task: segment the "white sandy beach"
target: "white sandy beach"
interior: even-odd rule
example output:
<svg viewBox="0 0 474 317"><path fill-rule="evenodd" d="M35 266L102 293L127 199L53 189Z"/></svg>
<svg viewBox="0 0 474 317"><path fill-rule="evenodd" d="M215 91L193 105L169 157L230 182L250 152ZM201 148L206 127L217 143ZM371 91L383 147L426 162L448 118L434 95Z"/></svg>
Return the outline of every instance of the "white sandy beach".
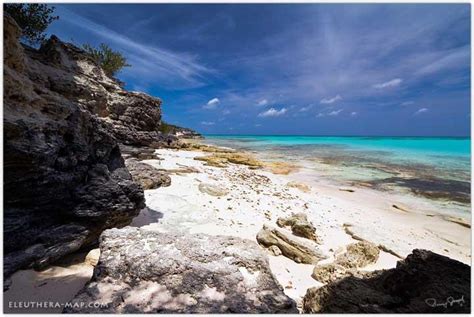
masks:
<svg viewBox="0 0 474 317"><path fill-rule="evenodd" d="M439 213L421 200L364 188L351 188L353 192L323 182L315 177L308 178L307 171L302 170L286 175L277 175L264 169L251 169L245 165L230 164L224 168L208 166L194 158L207 154L202 152L166 149L156 150L160 160L143 160L157 169L173 170L171 186L145 191L147 208L130 225L163 232L182 232L237 236L255 241L258 232L265 224L276 228L276 220L280 217L286 217L294 213L304 213L316 228L316 232L322 241L321 245L312 244L329 257L321 263L331 263L336 255L344 251L346 246L359 240L366 240L378 245L381 250L378 262L361 269L370 270L394 268L398 260L407 256L415 248L427 249L470 264L470 228L444 220ZM271 270L285 290L286 294L300 305L307 288L322 285L311 277L315 265L299 264L281 255L276 257L268 252ZM61 299L72 298L80 287L60 285L60 283L50 283L43 286L38 282L46 279L51 270L33 274L31 270L18 272L12 276L12 286L5 294L7 298L42 298L39 294L61 294ZM92 273L92 265L54 269L63 274L77 276L76 282L84 284ZM200 184L215 186L223 192L216 196L203 192L199 188ZM310 191L288 186L290 182L307 185ZM395 203L408 211L394 208ZM279 228L290 236L292 231ZM304 238L291 236L296 240Z"/></svg>

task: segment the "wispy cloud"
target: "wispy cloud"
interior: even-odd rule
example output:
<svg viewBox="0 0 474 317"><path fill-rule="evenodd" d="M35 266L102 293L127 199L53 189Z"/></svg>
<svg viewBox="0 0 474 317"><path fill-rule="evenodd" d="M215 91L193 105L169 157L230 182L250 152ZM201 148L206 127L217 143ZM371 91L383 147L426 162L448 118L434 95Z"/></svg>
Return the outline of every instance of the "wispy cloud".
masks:
<svg viewBox="0 0 474 317"><path fill-rule="evenodd" d="M210 121L201 121L201 123L200 121L201 125L207 126L211 126L215 124L214 122Z"/></svg>
<svg viewBox="0 0 474 317"><path fill-rule="evenodd" d="M279 110L278 110L274 108L271 108L267 110L258 114L259 117L275 117L284 115L287 111L287 109L286 108L282 108Z"/></svg>
<svg viewBox="0 0 474 317"><path fill-rule="evenodd" d="M418 115L423 113L428 112L429 109L427 108L421 108L415 112L414 111L414 115Z"/></svg>
<svg viewBox="0 0 474 317"><path fill-rule="evenodd" d="M342 109L338 109L340 110L335 110L328 113L328 116L337 116L344 110Z"/></svg>
<svg viewBox="0 0 474 317"><path fill-rule="evenodd" d="M359 114L356 112L351 112L351 116L356 116Z"/></svg>
<svg viewBox="0 0 474 317"><path fill-rule="evenodd" d="M402 101L401 106L406 106L414 104L414 101L404 101L406 102L403 102Z"/></svg>
<svg viewBox="0 0 474 317"><path fill-rule="evenodd" d="M342 100L342 97L340 95L336 95L336 96L328 98L324 98L319 102L322 104L331 104L337 101Z"/></svg>
<svg viewBox="0 0 474 317"><path fill-rule="evenodd" d="M402 82L403 80L400 78L396 78L389 81L381 83L375 84L372 86L377 89L382 89L386 88L399 86Z"/></svg>
<svg viewBox="0 0 474 317"><path fill-rule="evenodd" d="M260 106L266 106L268 104L268 100L267 99L263 99L259 101L258 101L257 105Z"/></svg>
<svg viewBox="0 0 474 317"><path fill-rule="evenodd" d="M307 106L301 107L299 110L299 112L306 112L313 108L313 105L309 105Z"/></svg>
<svg viewBox="0 0 474 317"><path fill-rule="evenodd" d="M214 98L210 100L209 100L206 105L203 106L204 109L215 109L220 102L219 98Z"/></svg>
<svg viewBox="0 0 474 317"><path fill-rule="evenodd" d="M129 62L134 67L123 71L135 77L145 76L159 81L165 85L174 85L173 88L189 88L202 86L205 82L205 77L210 74L212 70L198 62L195 55L174 52L155 46L140 43L128 37L118 33L103 25L86 18L62 7L61 8L61 20L74 25L78 28L83 29L97 36L108 43L115 49L122 51L127 58Z"/></svg>

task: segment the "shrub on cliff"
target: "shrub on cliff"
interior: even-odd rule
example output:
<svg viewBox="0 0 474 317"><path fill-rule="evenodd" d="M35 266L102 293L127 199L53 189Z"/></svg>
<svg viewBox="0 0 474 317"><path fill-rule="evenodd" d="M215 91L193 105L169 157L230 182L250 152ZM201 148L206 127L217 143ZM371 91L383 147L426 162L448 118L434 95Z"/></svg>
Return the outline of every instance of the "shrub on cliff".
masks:
<svg viewBox="0 0 474 317"><path fill-rule="evenodd" d="M106 44L102 43L98 48L96 48L88 44L84 44L83 48L95 61L99 65L100 65L107 75L111 77L115 76L116 73L125 67L129 67L132 66L128 64L126 58L119 52L113 50Z"/></svg>
<svg viewBox="0 0 474 317"><path fill-rule="evenodd" d="M40 43L45 40L45 34L43 33L51 23L60 18L53 15L55 8L44 4L31 3L27 4L15 3L4 4L4 11L10 15L22 29L22 39L33 45Z"/></svg>

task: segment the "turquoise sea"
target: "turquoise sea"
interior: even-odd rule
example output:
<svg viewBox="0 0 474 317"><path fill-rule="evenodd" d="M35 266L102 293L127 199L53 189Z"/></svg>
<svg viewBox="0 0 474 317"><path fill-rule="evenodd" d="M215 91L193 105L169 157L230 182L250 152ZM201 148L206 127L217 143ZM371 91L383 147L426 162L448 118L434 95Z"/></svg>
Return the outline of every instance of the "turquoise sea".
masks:
<svg viewBox="0 0 474 317"><path fill-rule="evenodd" d="M382 190L404 190L416 195L439 201L448 201L463 205L470 206L471 153L471 138L439 137L337 137L303 136L268 136L246 135L205 135L206 143L230 147L253 152L261 158L288 161L318 170L319 174L329 179L336 179L356 185L362 185Z"/></svg>

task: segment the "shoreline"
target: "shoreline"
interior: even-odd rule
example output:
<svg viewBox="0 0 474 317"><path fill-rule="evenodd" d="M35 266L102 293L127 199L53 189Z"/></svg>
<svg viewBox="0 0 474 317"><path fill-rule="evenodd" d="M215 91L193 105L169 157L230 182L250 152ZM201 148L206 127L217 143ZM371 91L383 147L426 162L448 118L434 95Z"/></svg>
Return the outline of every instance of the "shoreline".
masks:
<svg viewBox="0 0 474 317"><path fill-rule="evenodd" d="M171 186L145 190L146 207L130 225L158 232L207 233L205 234L234 236L255 241L259 231L265 226L277 227L276 222L280 218L303 212L314 226L322 242L318 245L314 244L327 258L317 265L331 264L350 244L365 240L377 245L380 253L376 262L360 268L361 272L394 268L398 260L407 256L415 248L427 249L470 265L470 229L427 212L425 207L415 202L399 201L390 194L367 188L343 188L325 182L304 169L289 168L283 164L274 169L266 165L256 168L256 162L239 157L244 164L227 163L220 167L209 165L217 162L200 159L213 154L215 150L204 151L193 149L157 149L155 152L159 158L140 161L160 170L168 171L171 178ZM29 270L19 271L12 276L12 286L5 294L10 293L10 298L20 299L25 297L36 298L36 294L55 288L61 299L70 300L92 275L93 266L82 264L65 265L54 274L54 266L40 272ZM308 288L325 285L311 277L315 265L298 263L286 257L267 252L271 271L282 286L286 295L295 300L301 310L302 299ZM63 289L59 276L65 276L78 283L76 288ZM303 243L302 238L294 237L288 228L277 228L282 232ZM50 277L58 282L44 285L40 283L51 272Z"/></svg>

